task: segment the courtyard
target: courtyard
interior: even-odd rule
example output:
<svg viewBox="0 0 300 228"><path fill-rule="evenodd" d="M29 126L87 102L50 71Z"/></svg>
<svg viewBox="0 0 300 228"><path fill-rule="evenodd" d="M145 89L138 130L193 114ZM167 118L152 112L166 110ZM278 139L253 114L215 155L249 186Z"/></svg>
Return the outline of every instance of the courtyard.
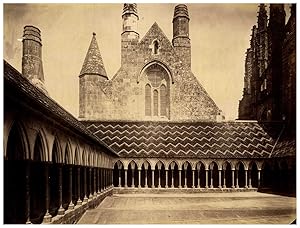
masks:
<svg viewBox="0 0 300 228"><path fill-rule="evenodd" d="M115 194L106 198L97 208L87 211L79 221L78 224L290 224L296 219L296 198L264 193L254 192L235 192L233 193L183 193L141 194L137 193L133 194Z"/></svg>

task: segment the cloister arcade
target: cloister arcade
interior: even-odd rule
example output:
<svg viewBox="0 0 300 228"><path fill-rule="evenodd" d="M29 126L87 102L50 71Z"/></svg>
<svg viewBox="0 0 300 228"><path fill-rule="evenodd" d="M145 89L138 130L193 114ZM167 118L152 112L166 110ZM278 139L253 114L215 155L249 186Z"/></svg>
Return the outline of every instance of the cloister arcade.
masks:
<svg viewBox="0 0 300 228"><path fill-rule="evenodd" d="M255 160L245 159L166 159L137 159L124 158L116 160L114 164L113 181L114 187L125 188L213 188L226 189L231 188L235 189L246 188L274 188L279 190L283 190L289 187L289 179L294 178L288 174L293 173L293 164L287 160L265 160L259 159Z"/></svg>
<svg viewBox="0 0 300 228"><path fill-rule="evenodd" d="M112 186L112 171L111 159L97 148L86 145L79 145L71 139L63 140L55 136L50 147L50 141L42 129L38 129L33 144L33 154L30 150L30 143L28 139L28 135L23 123L19 122L14 122L9 133L5 156L4 169L4 189L5 193L4 204L5 205L4 218L4 223L35 223L48 222L57 215L64 215L66 210L71 210L99 196L99 194ZM48 150L52 147L52 151Z"/></svg>

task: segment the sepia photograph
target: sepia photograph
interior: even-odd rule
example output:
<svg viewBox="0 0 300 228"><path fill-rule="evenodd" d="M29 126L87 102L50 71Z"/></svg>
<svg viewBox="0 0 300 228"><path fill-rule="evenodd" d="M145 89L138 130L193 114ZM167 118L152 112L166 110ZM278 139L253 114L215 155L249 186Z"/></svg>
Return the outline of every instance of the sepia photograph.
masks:
<svg viewBox="0 0 300 228"><path fill-rule="evenodd" d="M296 224L296 3L60 3L17 3L5 2L3 6L3 184L3 224L150 224L154 225L165 224Z"/></svg>

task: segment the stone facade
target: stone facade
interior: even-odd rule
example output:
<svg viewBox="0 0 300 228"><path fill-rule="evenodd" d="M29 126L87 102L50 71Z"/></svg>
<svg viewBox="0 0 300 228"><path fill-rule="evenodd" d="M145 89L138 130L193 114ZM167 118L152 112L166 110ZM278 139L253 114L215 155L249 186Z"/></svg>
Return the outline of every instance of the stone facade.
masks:
<svg viewBox="0 0 300 228"><path fill-rule="evenodd" d="M88 71L85 76L80 76L80 113L79 118L82 120L159 120L168 121L189 120L214 121L221 112L191 71L191 49L188 28L189 18L186 5L178 5L175 9L173 23L173 45L168 39L160 28L155 22L144 37L140 41L136 24L138 20L137 10L135 4L125 4L123 14L123 32L121 36L121 67L111 80L105 80L98 74L88 74ZM151 87L148 99L146 89L148 83ZM150 102L148 109L149 115L146 114L147 104L146 99ZM164 78L159 78L159 75L165 75ZM165 86L161 92L161 85ZM102 62L101 57L98 62ZM153 85L155 80L157 85Z"/></svg>
<svg viewBox="0 0 300 228"><path fill-rule="evenodd" d="M261 121L285 121L290 126L294 128L296 121L296 54L296 6L293 4L291 8L291 15L286 25L285 22L285 13L283 4L270 4L270 13L269 24L266 10L264 4L260 4L258 15L258 26L253 26L250 44L250 48L246 51L244 90L243 97L239 105L239 119L255 119Z"/></svg>

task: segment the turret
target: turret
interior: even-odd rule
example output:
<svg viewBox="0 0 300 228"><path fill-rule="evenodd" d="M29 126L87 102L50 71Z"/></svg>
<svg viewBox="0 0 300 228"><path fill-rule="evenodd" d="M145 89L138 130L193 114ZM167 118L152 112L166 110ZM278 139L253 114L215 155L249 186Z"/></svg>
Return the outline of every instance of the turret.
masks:
<svg viewBox="0 0 300 228"><path fill-rule="evenodd" d="M99 100L101 95L101 86L104 81L108 80L107 74L105 69L98 45L96 39L96 33L93 33L92 39L85 58L79 77L79 118L88 118L94 115L94 111L97 110L97 104L99 104Z"/></svg>
<svg viewBox="0 0 300 228"><path fill-rule="evenodd" d="M182 4L177 4L174 10L173 25L173 36L172 43L175 49L175 50L181 58L181 60L186 66L190 68L191 66L191 48L189 34L189 18L188 9L186 5Z"/></svg>
<svg viewBox="0 0 300 228"><path fill-rule="evenodd" d="M123 22L121 38L121 65L128 63L129 59L131 59L127 57L132 56L132 52L137 44L139 39L138 26L138 21L139 19L137 9L137 4L133 3L134 4L129 4L125 3L123 9L122 18Z"/></svg>
<svg viewBox="0 0 300 228"><path fill-rule="evenodd" d="M258 52L257 50L258 60L259 72L259 76L263 76L262 75L267 67L268 57L268 42L267 25L268 21L267 12L265 8L265 4L260 4L259 6L258 19L258 23L257 21L258 27Z"/></svg>
<svg viewBox="0 0 300 228"><path fill-rule="evenodd" d="M36 27L30 25L26 25L24 28L23 41L22 39L23 44L22 67L22 75L27 78L30 82L40 89L46 94L48 95L47 91L44 85L44 78L42 58L42 45L41 34L40 30Z"/></svg>

